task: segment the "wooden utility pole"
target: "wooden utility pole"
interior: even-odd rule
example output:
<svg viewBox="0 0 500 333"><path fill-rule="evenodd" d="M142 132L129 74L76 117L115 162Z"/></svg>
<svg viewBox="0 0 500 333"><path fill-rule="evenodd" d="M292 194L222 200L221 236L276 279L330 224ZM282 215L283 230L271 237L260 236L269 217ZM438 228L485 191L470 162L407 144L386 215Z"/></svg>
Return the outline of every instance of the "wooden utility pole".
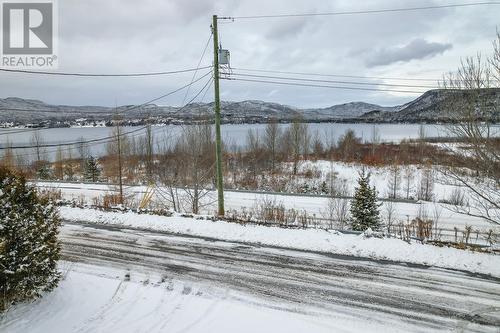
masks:
<svg viewBox="0 0 500 333"><path fill-rule="evenodd" d="M213 64L214 68L213 70L215 98L214 102L216 142L216 177L218 197L218 215L223 217L225 212L224 205L223 180L222 159L220 117L220 107L219 84L219 73L218 42L217 15L213 15L212 29L213 35L213 42L214 60Z"/></svg>
<svg viewBox="0 0 500 333"><path fill-rule="evenodd" d="M117 143L118 165L118 170L119 192L119 203L122 204L124 203L123 196L123 183L122 176L123 178L122 171L122 144L121 137L122 133L121 128L121 120L120 116L117 117L116 128Z"/></svg>

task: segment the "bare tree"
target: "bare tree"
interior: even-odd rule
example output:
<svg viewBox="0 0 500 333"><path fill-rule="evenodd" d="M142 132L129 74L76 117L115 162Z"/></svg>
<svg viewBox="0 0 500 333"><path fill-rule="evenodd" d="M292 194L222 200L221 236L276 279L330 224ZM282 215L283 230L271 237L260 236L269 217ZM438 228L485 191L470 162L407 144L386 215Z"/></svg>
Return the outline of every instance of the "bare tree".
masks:
<svg viewBox="0 0 500 333"><path fill-rule="evenodd" d="M378 129L377 125L373 125L372 128L371 139L372 151L372 155L376 154L375 153L375 149L378 144L380 144L381 138L379 128Z"/></svg>
<svg viewBox="0 0 500 333"><path fill-rule="evenodd" d="M399 166L397 159L389 168L388 189L388 198L392 198L393 199L397 198L401 183L401 171L400 164Z"/></svg>
<svg viewBox="0 0 500 333"><path fill-rule="evenodd" d="M432 201L434 197L434 185L435 181L434 177L435 177L433 168L429 164L423 168L421 175L420 182L420 186L419 186L417 195L419 200Z"/></svg>
<svg viewBox="0 0 500 333"><path fill-rule="evenodd" d="M318 159L323 155L324 151L324 146L322 142L319 134L318 131L316 131L312 141L312 147L315 160L316 159Z"/></svg>
<svg viewBox="0 0 500 333"><path fill-rule="evenodd" d="M420 124L418 130L418 152L421 160L422 159L424 158L424 151L426 144L426 135L427 137L425 126L424 124Z"/></svg>
<svg viewBox="0 0 500 333"><path fill-rule="evenodd" d="M261 152L262 148L259 136L257 130L249 129L247 133L247 154L249 158L248 160L248 164L250 168L252 176L252 179L255 183L257 174L259 171L261 156Z"/></svg>
<svg viewBox="0 0 500 333"><path fill-rule="evenodd" d="M75 167L76 167L73 160L72 150L72 146L67 149L67 153L66 156L67 156L65 165L64 166L64 174L68 180L72 181L75 177Z"/></svg>
<svg viewBox="0 0 500 333"><path fill-rule="evenodd" d="M3 157L2 158L1 163L4 167L12 169L14 168L16 163L15 160L13 150L11 144L9 140L7 140L6 144L6 148L4 151Z"/></svg>
<svg viewBox="0 0 500 333"><path fill-rule="evenodd" d="M435 238L438 237L438 227L440 220L442 212L442 208L440 204L434 204L433 215L433 219L434 229L433 233Z"/></svg>
<svg viewBox="0 0 500 333"><path fill-rule="evenodd" d="M41 162L43 158L44 152L43 148L41 147L44 143L44 139L40 131L36 130L35 130L32 135L31 139L30 140L31 145L34 147L34 150L36 158L36 162L39 163Z"/></svg>
<svg viewBox="0 0 500 333"><path fill-rule="evenodd" d="M173 139L169 134L164 132L164 138L163 138L157 142L158 159L158 165L155 169L155 173L159 178L159 180L163 187L157 187L158 193L162 200L169 204L173 210L177 212L181 210L180 197L180 188L182 187L183 161L182 163L183 156L179 154L178 145L173 143Z"/></svg>
<svg viewBox="0 0 500 333"><path fill-rule="evenodd" d="M497 28L496 38L493 42L493 55L490 57L489 62L491 66L491 74L494 79L497 83L497 85L500 81L500 33L498 29Z"/></svg>
<svg viewBox="0 0 500 333"><path fill-rule="evenodd" d="M410 194L412 193L414 186L414 170L410 167L412 166L407 166L404 168L404 172L403 177L404 177L403 186L406 200L410 199Z"/></svg>
<svg viewBox="0 0 500 333"><path fill-rule="evenodd" d="M302 156L309 154L311 143L311 137L309 133L309 129L307 124L303 123L301 118L295 118L294 120L287 129L281 138L281 145L284 156L291 156L293 165L293 175L297 175L299 164L301 160Z"/></svg>
<svg viewBox="0 0 500 333"><path fill-rule="evenodd" d="M328 129L330 130L325 129L323 134L324 134L325 149L325 153L327 153L329 158L333 160L333 152L336 147L336 142L334 133L333 129Z"/></svg>
<svg viewBox="0 0 500 333"><path fill-rule="evenodd" d="M39 130L35 130L32 135L30 142L34 150L35 158L33 165L34 170L37 178L40 179L46 179L50 178L50 169L48 163L45 159L45 151L42 146L45 144L44 139Z"/></svg>
<svg viewBox="0 0 500 333"><path fill-rule="evenodd" d="M302 146L302 154L305 158L309 155L311 146L311 135L309 129L309 125L306 123L302 123L301 126Z"/></svg>
<svg viewBox="0 0 500 333"><path fill-rule="evenodd" d="M341 154L343 159L348 160L355 158L357 148L361 143L361 139L355 135L355 132L351 129L347 129L345 133L339 138L338 142L337 147Z"/></svg>
<svg viewBox="0 0 500 333"><path fill-rule="evenodd" d="M56 152L56 157L54 165L54 175L56 179L63 180L64 176L64 154L62 148L63 147L58 147L57 151Z"/></svg>
<svg viewBox="0 0 500 333"><path fill-rule="evenodd" d="M90 151L87 143L84 137L79 137L78 139L77 150L79 157L78 155L80 162L80 172L84 173L83 172L85 167L85 162L87 158L90 154Z"/></svg>
<svg viewBox="0 0 500 333"><path fill-rule="evenodd" d="M112 131L112 135L113 140L106 145L108 157L107 163L105 163L105 169L107 170L108 176L111 176L118 184L117 190L119 195L118 200L119 204L124 204L124 189L125 159L130 150L129 139L124 133L121 125L122 121L118 115L114 120L114 127Z"/></svg>
<svg viewBox="0 0 500 333"><path fill-rule="evenodd" d="M420 124L418 130L418 139L421 141L425 141L427 135L426 134L425 126L424 124Z"/></svg>
<svg viewBox="0 0 500 333"><path fill-rule="evenodd" d="M392 201L388 201L384 203L385 213L385 215L387 223L387 230L389 234L391 233L393 222L394 224L394 216L396 212L395 206L393 202Z"/></svg>
<svg viewBox="0 0 500 333"><path fill-rule="evenodd" d="M346 198L349 194L348 188L346 182L342 182L339 186L336 187L336 192L331 194L328 200L328 205L326 211L323 215L327 217L330 221L330 228L333 229L333 221L336 221L338 229L343 230L347 224L349 217L350 207L349 200Z"/></svg>
<svg viewBox="0 0 500 333"><path fill-rule="evenodd" d="M278 143L280 135L280 129L277 122L274 118L273 120L269 122L266 126L265 132L264 141L265 146L269 153L271 165L271 173L274 174L277 157L278 147Z"/></svg>
<svg viewBox="0 0 500 333"><path fill-rule="evenodd" d="M212 128L208 123L199 124L187 126L183 129L183 133L177 141L175 149L175 153L182 157L181 163L182 169L179 170L185 186L183 190L184 197L189 205L189 209L193 214L198 214L202 208L212 204L215 200L211 192L208 188L209 185L214 183L214 170L215 162L213 153L215 148Z"/></svg>
<svg viewBox="0 0 500 333"><path fill-rule="evenodd" d="M455 164L442 169L443 174L453 183L461 185L466 191L469 198L467 206L454 206L455 212L482 218L494 224L500 224L500 142L498 138L499 130L493 126L500 121L500 81L491 78L499 79L500 75L500 34L497 30L496 39L493 43L493 55L485 59L480 53L475 57L468 57L462 60L460 66L456 72L447 74L443 79L442 86L450 91L450 97L444 102L444 109L449 117L454 123L447 128L452 135L459 138L465 144L465 149L453 150L457 158ZM470 162L464 164L464 160Z"/></svg>
<svg viewBox="0 0 500 333"><path fill-rule="evenodd" d="M153 156L154 138L152 130L151 124L146 125L146 134L144 138L144 141L142 146L145 148L144 153L144 160L146 172L146 177L148 181L148 182L152 182L153 178L153 163L154 165Z"/></svg>
<svg viewBox="0 0 500 333"><path fill-rule="evenodd" d="M301 155L301 148L303 148L304 141L303 130L303 125L300 121L300 119L295 119L294 121L288 129L292 153L293 165L293 175L296 175L298 171L298 168Z"/></svg>

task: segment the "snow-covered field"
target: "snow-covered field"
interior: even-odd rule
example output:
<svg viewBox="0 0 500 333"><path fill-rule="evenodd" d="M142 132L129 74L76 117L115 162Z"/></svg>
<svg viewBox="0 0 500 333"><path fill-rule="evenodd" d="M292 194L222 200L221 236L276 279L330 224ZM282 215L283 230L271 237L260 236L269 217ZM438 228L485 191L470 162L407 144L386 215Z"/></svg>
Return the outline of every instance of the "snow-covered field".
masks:
<svg viewBox="0 0 500 333"><path fill-rule="evenodd" d="M390 203L384 202L380 210L382 216L385 220L388 205L393 206L393 223L406 222L418 216L434 220L436 230L443 230L442 235L448 235L444 239L453 240L455 226L460 232L467 226L472 226L473 230L471 241L484 244L484 240L479 236L475 239L475 232L488 232L491 228L496 234L500 233L500 228L480 218L456 213L451 205L436 202L424 201L416 202L396 202ZM311 216L322 218L327 215L328 197L313 197L305 195L269 194L246 192L241 192L225 190L225 206L227 210L247 211L264 199L274 200L276 204L283 204L284 208L307 212ZM101 197L105 194L114 192L117 188L103 184L81 184L71 183L37 182L38 187L60 190L64 198L81 202L92 204L96 198ZM322 178L313 181L317 183L327 179L329 173L334 172L336 179L345 183L351 195L356 185L357 172L358 168L356 165L337 162L332 163L328 161L308 161L301 164L301 171L311 169L320 171ZM380 191L386 191L388 178L388 168L369 168L372 183ZM436 199L447 199L455 186L447 184L436 182L434 189ZM125 194L138 203L146 190L147 186L131 186L126 188ZM416 182L421 175L421 170L414 165L410 170L414 177L414 182L412 195L415 195ZM201 212L205 214L215 214L217 204L213 202L201 208ZM164 198L156 192L153 200L164 203ZM214 201L217 195L213 193L205 198L205 200Z"/></svg>
<svg viewBox="0 0 500 333"><path fill-rule="evenodd" d="M400 262L406 262L470 271L500 277L500 256L491 254L478 253L450 248L419 244L414 241L410 244L398 239L367 237L363 235L350 235L314 229L286 229L255 225L245 225L220 221L215 222L175 216L168 217L131 213L104 212L96 210L66 207L61 207L61 217L66 221L87 222L161 231L172 233L256 244L322 252L377 259L382 259Z"/></svg>
<svg viewBox="0 0 500 333"><path fill-rule="evenodd" d="M357 184L358 172L364 167L366 171L370 173L370 181L371 185L376 187L380 197L387 197L389 187L388 184L390 177L390 167L386 166L362 166L358 164L335 161L320 160L314 161L308 160L300 163L298 171L302 173L308 171L320 175L316 181L320 182L325 181L328 183L332 175L338 183L346 182L348 193L352 195ZM417 198L417 193L424 168L420 165L404 165L399 167L399 180L400 184L396 194L398 198L405 198L406 196L404 183L408 175L410 176L409 187L409 194L410 198ZM433 192L435 201L444 200L449 198L454 188L458 187L446 181L438 171L433 170L433 177L434 181ZM287 167L291 170L291 164Z"/></svg>

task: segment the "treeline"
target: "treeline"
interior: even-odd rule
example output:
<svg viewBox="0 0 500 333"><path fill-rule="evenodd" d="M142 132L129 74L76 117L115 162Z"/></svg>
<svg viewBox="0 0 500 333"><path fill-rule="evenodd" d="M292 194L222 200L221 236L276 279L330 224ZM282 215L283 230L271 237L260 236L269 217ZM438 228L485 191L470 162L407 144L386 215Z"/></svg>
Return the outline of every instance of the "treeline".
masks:
<svg viewBox="0 0 500 333"><path fill-rule="evenodd" d="M3 165L21 170L31 179L100 182L111 182L117 184L118 204L123 202L124 186L131 183L160 184L169 189L166 195L174 208L180 205L178 188L194 189L189 193L191 209L197 212L200 199L207 193L204 189L212 187L215 182L214 135L211 124L201 123L182 127L180 134L173 136L167 132L155 133L152 126L148 125L144 134L140 136L124 134L121 121L115 121L110 140L105 147L105 154L100 157L93 155L90 147L82 137L77 147L57 148L54 160L50 161L43 147L45 140L37 130L30 139L33 147L29 161L27 156L15 155L13 149L6 149L1 161ZM391 197L396 197L396 188L402 186L400 178L403 171L399 166L413 164L432 164L439 158L443 163L451 158L449 154L433 145L426 144L424 140L404 141L398 144L381 142L378 130L374 125L371 139L366 143L350 129L337 139L332 133L311 132L308 124L297 120L283 128L277 121L269 122L261 133L251 128L246 134L246 146L240 146L227 141L223 147L224 155L225 186L231 188L260 189L264 178L268 190L282 190L290 179L299 176L312 179L315 174L301 174L300 165L305 160L323 160L353 162L375 166L390 166L393 171L390 181L394 184ZM327 194L332 193L332 188L325 188L323 192Z"/></svg>

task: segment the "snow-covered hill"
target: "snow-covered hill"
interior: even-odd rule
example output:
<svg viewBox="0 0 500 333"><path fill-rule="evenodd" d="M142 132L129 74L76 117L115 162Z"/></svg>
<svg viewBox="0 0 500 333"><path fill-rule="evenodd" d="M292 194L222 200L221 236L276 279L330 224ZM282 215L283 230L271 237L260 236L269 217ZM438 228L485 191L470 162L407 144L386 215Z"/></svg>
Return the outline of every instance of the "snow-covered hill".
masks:
<svg viewBox="0 0 500 333"><path fill-rule="evenodd" d="M355 122L424 122L447 121L449 117L444 110L445 103L453 99L465 96L463 92L459 93L441 90L430 90L413 101L403 105L389 107L361 102L353 102L336 105L324 108L302 108L257 100L233 101L222 101L222 121L226 123L263 123L273 119L283 122L288 122L298 118L308 122L346 121ZM134 122L139 122L151 117L155 122L191 122L196 119L213 117L213 103L193 103L183 107L163 106L152 104L139 107L131 105L123 105L116 108L99 106L84 106L52 105L36 100L9 97L4 99L0 99L0 123L14 122L19 125L44 122L50 126L65 126L79 118L84 118L90 121L110 121L114 113L120 113L124 118ZM485 98L485 103L491 108L495 109L497 119L500 100L500 88L482 89L480 96Z"/></svg>

